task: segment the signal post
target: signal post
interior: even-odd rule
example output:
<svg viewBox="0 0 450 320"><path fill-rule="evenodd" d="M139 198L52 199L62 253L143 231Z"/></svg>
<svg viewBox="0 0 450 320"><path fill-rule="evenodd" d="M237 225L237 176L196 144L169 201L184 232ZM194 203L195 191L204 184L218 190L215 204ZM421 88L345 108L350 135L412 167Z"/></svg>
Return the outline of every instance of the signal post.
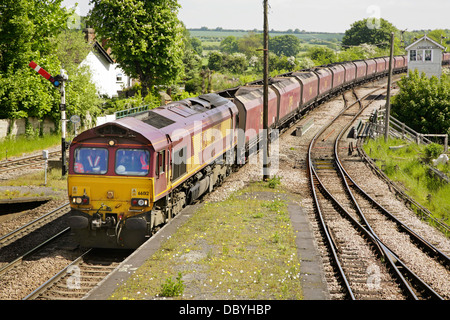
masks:
<svg viewBox="0 0 450 320"><path fill-rule="evenodd" d="M29 64L30 67L47 80L51 82L56 88L59 88L61 95L60 111L61 113L61 132L62 136L61 141L61 151L62 155L61 159L62 163L62 175L65 176L67 172L66 157L66 152L68 145L66 141L66 112L65 89L65 82L68 81L68 75L66 74L64 69L60 69L60 74L55 77L53 77L45 70L38 65L32 60Z"/></svg>

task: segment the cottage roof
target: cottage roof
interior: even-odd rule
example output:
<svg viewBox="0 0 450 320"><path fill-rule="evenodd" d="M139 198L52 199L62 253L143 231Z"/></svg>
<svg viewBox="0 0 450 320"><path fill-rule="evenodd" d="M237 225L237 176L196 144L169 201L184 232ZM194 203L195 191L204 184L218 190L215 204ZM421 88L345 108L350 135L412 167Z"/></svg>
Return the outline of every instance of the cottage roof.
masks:
<svg viewBox="0 0 450 320"><path fill-rule="evenodd" d="M405 48L407 50L409 50L420 42L424 40L432 43L444 51L445 51L446 48L434 40L428 37L426 36L428 35L424 35L423 37L417 40Z"/></svg>
<svg viewBox="0 0 450 320"><path fill-rule="evenodd" d="M93 46L99 53L100 54L111 64L115 63L114 62L114 61L111 57L101 45L96 41L95 41Z"/></svg>

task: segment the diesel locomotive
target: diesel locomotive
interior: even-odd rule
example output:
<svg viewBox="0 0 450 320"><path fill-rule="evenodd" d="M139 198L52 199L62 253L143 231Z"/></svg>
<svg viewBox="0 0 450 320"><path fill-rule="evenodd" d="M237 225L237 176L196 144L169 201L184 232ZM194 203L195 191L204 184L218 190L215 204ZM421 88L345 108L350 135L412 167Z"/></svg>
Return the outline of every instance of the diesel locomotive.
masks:
<svg viewBox="0 0 450 320"><path fill-rule="evenodd" d="M263 88L260 80L243 86L180 101L156 108L134 117L128 117L112 121L83 132L74 138L69 149L68 195L71 207L70 226L80 245L88 247L115 248L137 248L156 231L185 207L220 184L235 169L242 165L257 148L263 137ZM269 127L274 131L290 125L306 112L326 99L360 83L386 76L389 68L389 58L379 58L335 64L284 74L270 79L269 92ZM406 56L395 56L394 61L394 72L406 72L407 60Z"/></svg>

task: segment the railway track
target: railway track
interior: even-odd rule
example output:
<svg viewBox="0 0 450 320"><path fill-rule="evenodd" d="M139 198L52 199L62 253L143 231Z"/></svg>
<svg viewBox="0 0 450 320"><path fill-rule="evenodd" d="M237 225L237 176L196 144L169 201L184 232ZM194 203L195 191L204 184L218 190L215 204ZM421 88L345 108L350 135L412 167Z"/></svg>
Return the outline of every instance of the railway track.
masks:
<svg viewBox="0 0 450 320"><path fill-rule="evenodd" d="M42 159L42 155L32 155L34 156L29 156L12 160L0 161L0 173L8 172L9 171L32 167L33 166L40 166L44 164L45 160ZM62 151L54 151L49 153L49 158L55 158L60 157Z"/></svg>
<svg viewBox="0 0 450 320"><path fill-rule="evenodd" d="M15 230L1 237L0 238L0 248L4 247L13 242L21 238L37 229L58 218L64 215L70 211L69 203L67 202L59 207L45 214L38 218Z"/></svg>
<svg viewBox="0 0 450 320"><path fill-rule="evenodd" d="M0 282L2 286L0 295L14 299L33 300L79 300L110 273L130 254L130 250L107 250L78 248L73 245L70 228L66 228L56 234L41 242L11 261L3 263L0 268ZM15 245L14 239L20 237L26 231L20 230L3 237ZM43 216L47 218L68 208L68 204L65 204ZM8 251L20 252L21 248L8 246ZM39 225L46 223L47 219L37 219ZM5 293L10 290L15 292ZM37 222L33 221L32 226Z"/></svg>
<svg viewBox="0 0 450 320"><path fill-rule="evenodd" d="M0 238L0 248L4 247L9 244L21 238L35 230L60 217L64 215L70 211L70 207L68 202L38 218L15 230L1 237Z"/></svg>
<svg viewBox="0 0 450 320"><path fill-rule="evenodd" d="M24 300L80 300L110 273L117 268L122 261L130 254L129 251L103 250L89 249L70 264L23 299Z"/></svg>
<svg viewBox="0 0 450 320"><path fill-rule="evenodd" d="M367 220L362 211L369 211L376 206L375 202L364 196L361 190L355 196L357 185L345 170L340 159L339 155L349 150L345 147L341 147L339 142L343 135L363 110L362 101L370 95L373 102L381 93L372 93L348 106L327 126L322 129L310 143L308 155L308 168L312 193L325 244L329 251L332 268L328 268L333 275L338 273L339 285L337 290L331 292L334 298L339 299L442 299L441 295L434 290L400 259L401 254L397 254L384 243L375 232L371 226L376 218L372 217ZM429 258L436 262L435 269L444 266L440 272L448 272L448 257L420 237L409 240L422 245L415 247L421 250L427 250ZM404 230L409 230L397 220L397 226L393 229ZM383 212L383 216L387 215L387 210L376 209ZM363 197L368 200L362 202ZM413 237L413 231L409 237Z"/></svg>

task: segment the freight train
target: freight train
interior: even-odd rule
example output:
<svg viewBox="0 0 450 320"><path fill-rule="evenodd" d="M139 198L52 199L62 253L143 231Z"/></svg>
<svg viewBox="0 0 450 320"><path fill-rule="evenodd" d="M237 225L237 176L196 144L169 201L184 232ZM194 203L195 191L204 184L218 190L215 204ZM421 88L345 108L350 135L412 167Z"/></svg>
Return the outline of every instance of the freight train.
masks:
<svg viewBox="0 0 450 320"><path fill-rule="evenodd" d="M107 248L137 248L187 205L218 186L235 169L242 165L251 154L257 151L263 135L263 88L261 80L236 88L170 103L134 117L128 117L112 121L83 132L74 138L69 149L68 193L71 209L70 226L80 246ZM389 69L389 57L376 58L335 64L284 74L270 79L268 111L269 126L272 130L288 127L309 110L327 99L361 83L386 76ZM395 56L393 65L395 73L405 72L407 67L407 56Z"/></svg>

